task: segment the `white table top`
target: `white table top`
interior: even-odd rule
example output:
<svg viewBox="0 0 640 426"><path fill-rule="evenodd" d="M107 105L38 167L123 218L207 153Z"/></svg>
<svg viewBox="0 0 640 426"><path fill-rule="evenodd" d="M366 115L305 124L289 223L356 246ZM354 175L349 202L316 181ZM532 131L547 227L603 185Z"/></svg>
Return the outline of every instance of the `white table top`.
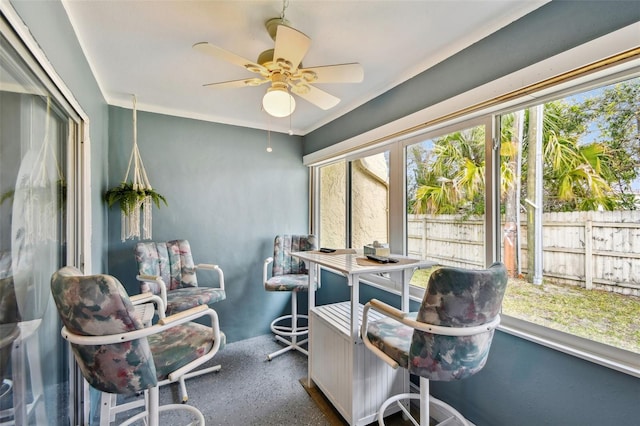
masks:
<svg viewBox="0 0 640 426"><path fill-rule="evenodd" d="M368 260L365 255L358 253L343 253L340 250L335 253L324 253L316 251L301 251L297 252L292 252L291 255L306 261L312 262L347 275L357 274L401 271L406 269L419 268L428 268L436 265L438 263L428 260L413 259L405 256L391 254L389 257L399 259L399 263L379 263ZM358 264L358 259L361 259L361 264Z"/></svg>

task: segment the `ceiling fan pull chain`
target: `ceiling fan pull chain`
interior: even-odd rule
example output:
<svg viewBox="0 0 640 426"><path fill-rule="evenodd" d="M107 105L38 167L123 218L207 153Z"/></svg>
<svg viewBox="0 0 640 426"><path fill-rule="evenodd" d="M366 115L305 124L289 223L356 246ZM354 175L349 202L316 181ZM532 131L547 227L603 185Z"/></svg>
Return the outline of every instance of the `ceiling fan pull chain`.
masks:
<svg viewBox="0 0 640 426"><path fill-rule="evenodd" d="M281 19L284 21L285 19L285 11L289 4L289 0L283 0L283 6L280 18Z"/></svg>
<svg viewBox="0 0 640 426"><path fill-rule="evenodd" d="M290 97L289 102L289 129L288 133L289 135L293 135L292 124L292 114L293 110L292 103L293 97Z"/></svg>
<svg viewBox="0 0 640 426"><path fill-rule="evenodd" d="M268 153L272 152L271 141L271 117L267 112L267 118L268 122L267 129L267 146L266 150Z"/></svg>

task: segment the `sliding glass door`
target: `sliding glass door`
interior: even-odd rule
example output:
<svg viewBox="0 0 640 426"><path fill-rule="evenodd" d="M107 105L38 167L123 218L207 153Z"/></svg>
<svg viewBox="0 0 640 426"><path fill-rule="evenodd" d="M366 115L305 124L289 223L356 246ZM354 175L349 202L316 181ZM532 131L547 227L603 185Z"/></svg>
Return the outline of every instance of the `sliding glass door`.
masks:
<svg viewBox="0 0 640 426"><path fill-rule="evenodd" d="M58 315L50 293L50 279L53 272L69 261L68 252L75 239L76 232L69 232L71 220L68 212L76 213L73 179L69 171L74 169L69 160L74 158L81 123L59 102L60 97L52 92L15 49L16 41L0 37L0 424L30 425L69 424L70 415L69 392L69 361L65 342L61 339Z"/></svg>

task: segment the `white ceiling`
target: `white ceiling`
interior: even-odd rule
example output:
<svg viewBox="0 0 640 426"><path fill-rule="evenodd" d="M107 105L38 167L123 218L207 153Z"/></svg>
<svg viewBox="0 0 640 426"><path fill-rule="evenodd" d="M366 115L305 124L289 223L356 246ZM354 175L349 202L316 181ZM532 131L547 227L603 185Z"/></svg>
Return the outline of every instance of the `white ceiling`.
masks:
<svg viewBox="0 0 640 426"><path fill-rule="evenodd" d="M303 61L303 67L358 62L364 67L364 82L348 84L321 84L316 86L342 99L336 107L324 111L297 97L297 109L290 118L271 118L261 110L261 100L268 86L222 89L204 88L203 84L256 76L243 68L202 54L192 49L194 43L206 41L255 62L262 51L274 47L264 25L267 20L281 15L283 4L281 0L250 1L182 0L62 0L105 99L111 105L131 108L133 93L137 98L137 109L254 128L285 132L291 128L295 134L305 134L333 120L541 6L549 0L423 0L402 1L344 0L289 0L285 15L290 25L311 38L311 46Z"/></svg>

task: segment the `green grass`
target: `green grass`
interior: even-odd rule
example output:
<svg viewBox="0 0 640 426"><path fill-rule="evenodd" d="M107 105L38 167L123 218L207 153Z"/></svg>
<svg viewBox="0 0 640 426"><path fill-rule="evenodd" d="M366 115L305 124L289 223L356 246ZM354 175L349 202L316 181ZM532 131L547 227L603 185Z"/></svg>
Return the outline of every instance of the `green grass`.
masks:
<svg viewBox="0 0 640 426"><path fill-rule="evenodd" d="M575 286L544 283L540 285L533 285L522 279L511 278L509 282L503 302L503 312L508 315L540 325L634 352L640 353L640 297L629 296L597 290L588 290ZM425 288L431 270L417 270L411 283Z"/></svg>

